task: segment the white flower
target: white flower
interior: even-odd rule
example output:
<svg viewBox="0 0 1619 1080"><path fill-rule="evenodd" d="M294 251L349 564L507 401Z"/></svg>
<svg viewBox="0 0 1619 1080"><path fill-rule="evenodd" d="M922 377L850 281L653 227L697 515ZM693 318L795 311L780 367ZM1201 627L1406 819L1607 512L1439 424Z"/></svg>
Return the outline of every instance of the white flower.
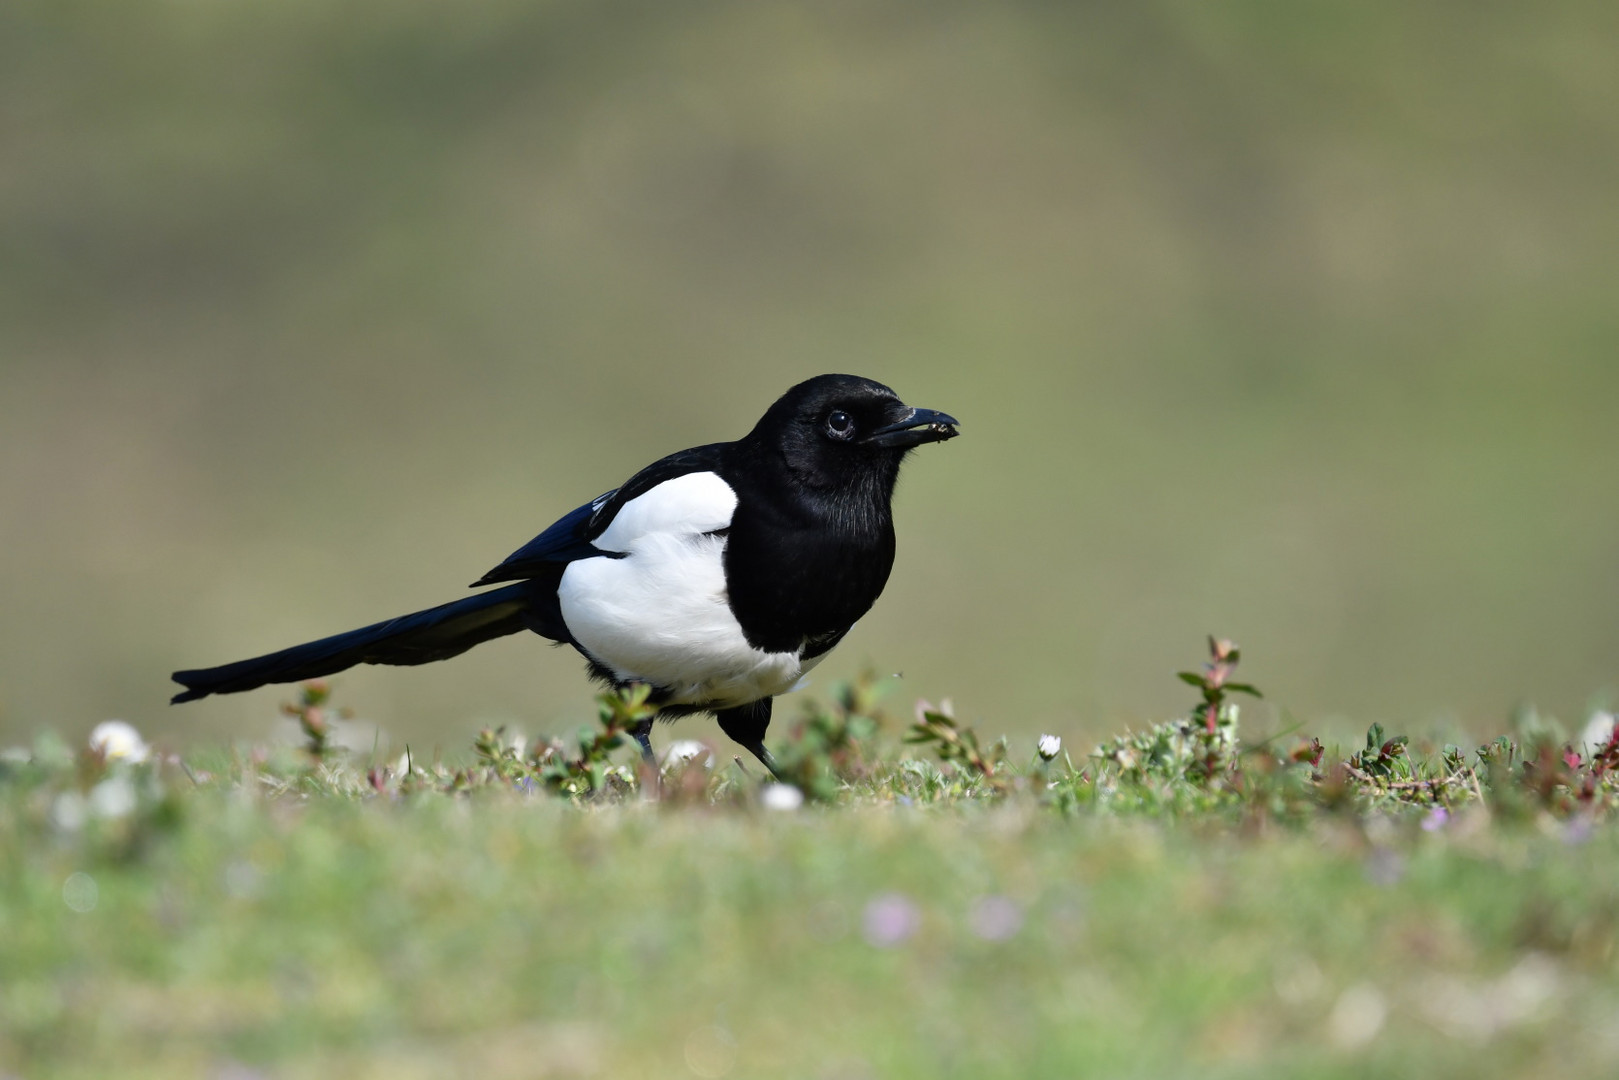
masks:
<svg viewBox="0 0 1619 1080"><path fill-rule="evenodd" d="M797 809L803 804L804 798L803 792L797 787L790 784L772 783L765 786L760 797L761 804L768 809L782 811L792 811Z"/></svg>
<svg viewBox="0 0 1619 1080"><path fill-rule="evenodd" d="M115 819L127 816L136 809L138 798L136 790L128 776L114 774L92 788L88 798L88 805L91 812L98 817L106 819Z"/></svg>
<svg viewBox="0 0 1619 1080"><path fill-rule="evenodd" d="M1328 1036L1342 1050L1354 1050L1369 1044L1383 1027L1388 1015L1388 1007L1385 997L1377 988L1363 982L1347 988L1338 998L1328 1020Z"/></svg>
<svg viewBox="0 0 1619 1080"><path fill-rule="evenodd" d="M83 797L73 790L58 794L52 804L50 813L53 824L62 832L75 832L83 826L87 815L86 803Z"/></svg>
<svg viewBox="0 0 1619 1080"><path fill-rule="evenodd" d="M712 768L714 764L714 756L711 748L704 743L696 740L675 740L666 748L662 766L666 770L684 765L689 762L700 759L703 768Z"/></svg>
<svg viewBox="0 0 1619 1080"><path fill-rule="evenodd" d="M93 877L83 872L75 872L68 877L64 883L62 891L63 900L70 909L81 914L90 912L95 908L98 901L98 887Z"/></svg>
<svg viewBox="0 0 1619 1080"><path fill-rule="evenodd" d="M1061 752L1062 741L1059 736L1048 734L1040 736L1038 744L1038 753L1042 760L1051 761Z"/></svg>
<svg viewBox="0 0 1619 1080"><path fill-rule="evenodd" d="M122 720L108 720L97 725L90 734L88 744L92 750L99 751L107 760L126 760L133 763L145 762L150 754L150 748L133 726Z"/></svg>
<svg viewBox="0 0 1619 1080"><path fill-rule="evenodd" d="M1597 753L1612 739L1618 718L1613 712L1597 711L1590 718L1581 733L1580 740L1587 755Z"/></svg>

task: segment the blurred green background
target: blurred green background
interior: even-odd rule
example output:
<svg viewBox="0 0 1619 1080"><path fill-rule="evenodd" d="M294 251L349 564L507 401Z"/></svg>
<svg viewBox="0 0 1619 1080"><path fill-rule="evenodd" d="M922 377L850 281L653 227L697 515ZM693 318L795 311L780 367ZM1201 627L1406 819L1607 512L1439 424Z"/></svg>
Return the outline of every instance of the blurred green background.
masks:
<svg viewBox="0 0 1619 1080"><path fill-rule="evenodd" d="M720 4L242 0L233 3L10 0L0 23L0 738L120 716L170 742L261 736L275 728L276 689L170 710L167 671L224 662L446 600L556 517L666 451L738 435L790 383L824 370L863 373L963 420L965 438L915 455L897 501L901 556L884 600L816 675L821 689L869 661L993 731L1093 733L1181 710L1188 695L1168 674L1196 663L1209 630L1243 642L1248 676L1317 730L1348 732L1348 720L1495 730L1520 700L1572 717L1619 682L1619 8L1593 3ZM458 746L483 722L555 731L591 714L580 662L531 638L502 640L448 664L345 675L339 696L399 738Z"/></svg>

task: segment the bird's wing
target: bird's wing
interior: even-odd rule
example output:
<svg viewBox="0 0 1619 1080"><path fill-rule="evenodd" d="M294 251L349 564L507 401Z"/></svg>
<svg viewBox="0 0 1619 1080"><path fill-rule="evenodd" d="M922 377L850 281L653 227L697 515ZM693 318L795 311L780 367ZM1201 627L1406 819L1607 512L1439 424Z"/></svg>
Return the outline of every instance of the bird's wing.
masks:
<svg viewBox="0 0 1619 1080"><path fill-rule="evenodd" d="M543 572L543 568L601 554L585 537L585 528L599 503L613 497L616 492L608 492L596 500L570 512L473 583L472 588L500 582L531 578Z"/></svg>
<svg viewBox="0 0 1619 1080"><path fill-rule="evenodd" d="M638 472L625 484L570 512L473 583L473 587L539 576L562 564L590 557L619 555L628 541L648 531L685 527L685 531L702 532L727 527L736 498L714 472L720 465L726 444L712 444L673 453ZM713 479L695 479L668 490L669 498L642 499L661 485L695 474L706 474ZM629 510L620 522L620 511Z"/></svg>

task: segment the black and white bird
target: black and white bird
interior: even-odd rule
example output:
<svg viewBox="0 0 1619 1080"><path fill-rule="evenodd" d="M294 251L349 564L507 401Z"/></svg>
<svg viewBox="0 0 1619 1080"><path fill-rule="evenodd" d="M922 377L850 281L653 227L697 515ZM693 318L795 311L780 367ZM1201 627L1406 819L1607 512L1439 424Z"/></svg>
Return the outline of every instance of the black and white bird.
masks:
<svg viewBox="0 0 1619 1080"><path fill-rule="evenodd" d="M710 711L727 735L774 769L763 742L774 697L793 689L873 605L888 579L896 550L890 503L902 460L913 447L957 436L957 421L945 413L907 406L886 386L861 377L829 374L798 384L777 400L744 438L673 453L559 520L472 585L510 583L472 597L221 667L175 672L172 678L186 688L174 703L328 675L361 663L411 665L446 659L491 639L527 630L579 650L593 675L615 687L647 683L663 718ZM633 733L650 759L649 720Z"/></svg>

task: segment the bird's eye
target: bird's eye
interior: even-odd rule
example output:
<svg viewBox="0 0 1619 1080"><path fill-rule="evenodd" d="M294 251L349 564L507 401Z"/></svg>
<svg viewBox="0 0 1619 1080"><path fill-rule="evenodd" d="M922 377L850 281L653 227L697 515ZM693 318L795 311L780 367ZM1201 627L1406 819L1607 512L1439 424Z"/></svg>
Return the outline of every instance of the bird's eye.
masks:
<svg viewBox="0 0 1619 1080"><path fill-rule="evenodd" d="M826 421L826 429L832 437L840 439L848 439L853 435L855 428L855 422L849 414L841 410L834 410L829 415Z"/></svg>

